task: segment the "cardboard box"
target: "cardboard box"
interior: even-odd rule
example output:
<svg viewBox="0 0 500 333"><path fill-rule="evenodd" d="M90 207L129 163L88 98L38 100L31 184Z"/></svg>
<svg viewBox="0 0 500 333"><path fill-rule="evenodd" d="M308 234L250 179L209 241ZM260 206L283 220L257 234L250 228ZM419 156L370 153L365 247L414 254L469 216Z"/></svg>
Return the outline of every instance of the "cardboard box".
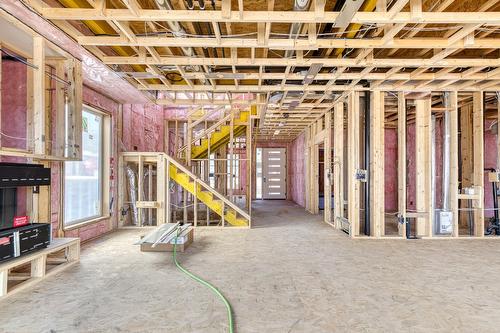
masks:
<svg viewBox="0 0 500 333"><path fill-rule="evenodd" d="M184 252L194 240L194 229L190 227L186 234L179 236L177 239L176 252ZM168 243L159 243L153 248L151 243L145 243L141 244L141 252L173 252L174 245L173 241Z"/></svg>

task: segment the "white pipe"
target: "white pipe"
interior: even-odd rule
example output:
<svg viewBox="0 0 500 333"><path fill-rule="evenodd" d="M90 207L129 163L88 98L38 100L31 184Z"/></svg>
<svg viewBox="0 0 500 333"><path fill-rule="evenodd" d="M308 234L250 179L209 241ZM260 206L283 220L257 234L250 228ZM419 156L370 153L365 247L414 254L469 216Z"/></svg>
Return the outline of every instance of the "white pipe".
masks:
<svg viewBox="0 0 500 333"><path fill-rule="evenodd" d="M442 180L442 201L443 199L442 207L444 211L449 210L449 202L450 180L450 135L451 127L449 113L448 109L451 107L450 102L449 95L448 91L443 94L443 103L447 109L444 113L443 134L443 164L442 169L443 173Z"/></svg>

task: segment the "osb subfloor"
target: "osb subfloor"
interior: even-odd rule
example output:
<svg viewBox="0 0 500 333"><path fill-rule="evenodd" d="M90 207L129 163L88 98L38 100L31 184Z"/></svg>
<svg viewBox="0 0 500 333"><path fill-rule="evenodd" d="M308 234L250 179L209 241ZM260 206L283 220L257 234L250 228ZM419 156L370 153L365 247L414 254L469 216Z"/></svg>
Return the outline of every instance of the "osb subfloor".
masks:
<svg viewBox="0 0 500 333"><path fill-rule="evenodd" d="M320 221L320 217L308 215L303 209L287 201L255 202L255 228L250 230L196 230L195 243L179 258L185 266L217 285L231 301L236 315L237 332L498 332L500 325L500 293L497 285L500 274L500 242L495 240L378 240L351 240ZM60 274L43 281L33 288L19 293L0 302L0 332L227 332L226 313L220 301L205 288L186 277L174 267L169 253L142 253L132 243L138 239L140 231L128 230L118 232L86 246L83 251L81 263Z"/></svg>

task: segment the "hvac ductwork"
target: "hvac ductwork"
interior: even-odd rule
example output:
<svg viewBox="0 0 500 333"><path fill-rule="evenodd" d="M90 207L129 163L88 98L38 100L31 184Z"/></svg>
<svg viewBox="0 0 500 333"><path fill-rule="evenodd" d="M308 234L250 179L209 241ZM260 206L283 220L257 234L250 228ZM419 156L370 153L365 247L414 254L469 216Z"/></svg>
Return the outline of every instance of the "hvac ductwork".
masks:
<svg viewBox="0 0 500 333"><path fill-rule="evenodd" d="M308 10L310 4L310 0L295 0L293 10L296 11L304 11ZM296 39L298 35L299 35L303 25L300 23L293 23L290 28L289 35L289 39ZM293 50L287 50L285 53L285 58L289 58L293 56L294 52Z"/></svg>
<svg viewBox="0 0 500 333"><path fill-rule="evenodd" d="M176 37L185 37L186 32L182 26L178 22L172 21L166 21L167 24L172 34ZM172 10L174 9L170 1L171 0L155 0L155 2L160 9L167 10ZM183 51L184 55L191 57L196 57L193 47L181 47L182 51ZM199 66L192 66L192 71L197 72L203 72ZM203 80L204 84L206 80ZM192 3L191 1L191 5L193 5Z"/></svg>

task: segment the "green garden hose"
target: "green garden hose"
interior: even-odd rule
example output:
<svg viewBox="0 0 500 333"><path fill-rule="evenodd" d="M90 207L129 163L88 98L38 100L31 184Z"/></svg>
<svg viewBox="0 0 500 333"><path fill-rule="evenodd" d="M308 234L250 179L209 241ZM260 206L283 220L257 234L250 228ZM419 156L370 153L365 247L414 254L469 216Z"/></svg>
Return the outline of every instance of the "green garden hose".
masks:
<svg viewBox="0 0 500 333"><path fill-rule="evenodd" d="M181 271L192 279L207 287L208 288L221 299L226 307L227 311L229 326L229 333L234 333L233 320L233 315L231 305L219 290L208 282L197 276L181 266L177 259L176 255L176 251L177 239L179 235L181 227L178 227L176 235L174 240L173 255L173 260L175 264Z"/></svg>

